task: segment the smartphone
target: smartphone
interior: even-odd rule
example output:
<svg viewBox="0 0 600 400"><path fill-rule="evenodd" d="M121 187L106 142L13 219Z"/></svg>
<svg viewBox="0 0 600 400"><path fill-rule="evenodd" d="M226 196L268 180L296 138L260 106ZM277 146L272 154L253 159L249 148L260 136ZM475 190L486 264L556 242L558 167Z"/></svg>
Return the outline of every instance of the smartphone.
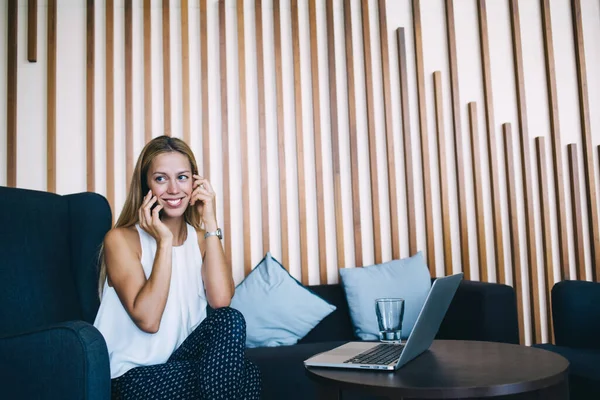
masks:
<svg viewBox="0 0 600 400"><path fill-rule="evenodd" d="M142 193L144 197L148 192L150 190L146 182L142 182ZM158 206L158 199L151 207L151 212L153 211L156 206ZM159 211L159 218L162 218L164 208Z"/></svg>

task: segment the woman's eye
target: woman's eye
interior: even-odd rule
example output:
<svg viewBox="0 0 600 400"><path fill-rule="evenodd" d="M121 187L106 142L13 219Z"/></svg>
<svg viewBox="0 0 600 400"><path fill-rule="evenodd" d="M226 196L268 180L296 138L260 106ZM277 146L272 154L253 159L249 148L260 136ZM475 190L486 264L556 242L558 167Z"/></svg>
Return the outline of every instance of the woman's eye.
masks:
<svg viewBox="0 0 600 400"><path fill-rule="evenodd" d="M180 178L178 179L184 181L188 179L188 176L186 175L181 175L177 178Z"/></svg>
<svg viewBox="0 0 600 400"><path fill-rule="evenodd" d="M155 178L156 182L160 182L158 183L164 182L165 178L163 176L159 176Z"/></svg>

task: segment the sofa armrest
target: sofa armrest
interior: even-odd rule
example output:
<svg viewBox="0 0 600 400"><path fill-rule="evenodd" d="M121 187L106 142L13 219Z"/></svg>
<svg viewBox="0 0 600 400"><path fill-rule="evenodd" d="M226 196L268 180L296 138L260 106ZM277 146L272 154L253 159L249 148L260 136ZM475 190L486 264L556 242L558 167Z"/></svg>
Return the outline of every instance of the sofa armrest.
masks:
<svg viewBox="0 0 600 400"><path fill-rule="evenodd" d="M70 321L24 333L0 338L0 397L10 399L67 399L110 400L110 374L108 353L106 343L100 332L90 324L82 321Z"/></svg>
<svg viewBox="0 0 600 400"><path fill-rule="evenodd" d="M474 281L462 281L456 293L438 332L437 339L443 339L489 341L511 343L519 343L518 317L514 289L506 285Z"/></svg>
<svg viewBox="0 0 600 400"><path fill-rule="evenodd" d="M552 301L553 321L556 345L561 346L577 348L600 349L600 311L597 307L600 303L600 283L581 281L562 281L555 284L552 290Z"/></svg>

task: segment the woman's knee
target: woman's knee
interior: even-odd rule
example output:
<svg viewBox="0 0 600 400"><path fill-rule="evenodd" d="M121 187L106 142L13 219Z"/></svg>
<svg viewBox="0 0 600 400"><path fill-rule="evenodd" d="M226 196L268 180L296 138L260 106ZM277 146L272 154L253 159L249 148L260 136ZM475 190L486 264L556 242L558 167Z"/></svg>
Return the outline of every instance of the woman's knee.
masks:
<svg viewBox="0 0 600 400"><path fill-rule="evenodd" d="M246 323L242 313L234 308L228 307L222 307L214 310L211 316L213 320L219 322L218 325L223 327L227 329L235 330L239 330L245 333L246 329Z"/></svg>

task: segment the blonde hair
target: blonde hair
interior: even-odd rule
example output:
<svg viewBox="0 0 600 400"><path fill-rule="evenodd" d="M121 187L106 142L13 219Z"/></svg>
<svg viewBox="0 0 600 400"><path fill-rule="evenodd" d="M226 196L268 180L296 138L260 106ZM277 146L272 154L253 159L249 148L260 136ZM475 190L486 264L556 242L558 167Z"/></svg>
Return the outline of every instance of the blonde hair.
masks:
<svg viewBox="0 0 600 400"><path fill-rule="evenodd" d="M147 182L147 173L154 159L161 154L173 152L177 152L186 156L189 160L192 170L192 174L198 174L197 164L193 153L190 147L182 140L177 138L166 136L160 136L153 139L145 145L141 152L132 175L128 193L122 210L114 228L123 227L129 227L133 226L139 222L138 210L142 203L144 197L149 190ZM102 296L104 283L107 278L106 266L104 256L104 244L102 244L100 251L100 269L98 287L100 299ZM195 207L188 207L184 214L184 221L195 228L200 230L200 219L197 211Z"/></svg>

